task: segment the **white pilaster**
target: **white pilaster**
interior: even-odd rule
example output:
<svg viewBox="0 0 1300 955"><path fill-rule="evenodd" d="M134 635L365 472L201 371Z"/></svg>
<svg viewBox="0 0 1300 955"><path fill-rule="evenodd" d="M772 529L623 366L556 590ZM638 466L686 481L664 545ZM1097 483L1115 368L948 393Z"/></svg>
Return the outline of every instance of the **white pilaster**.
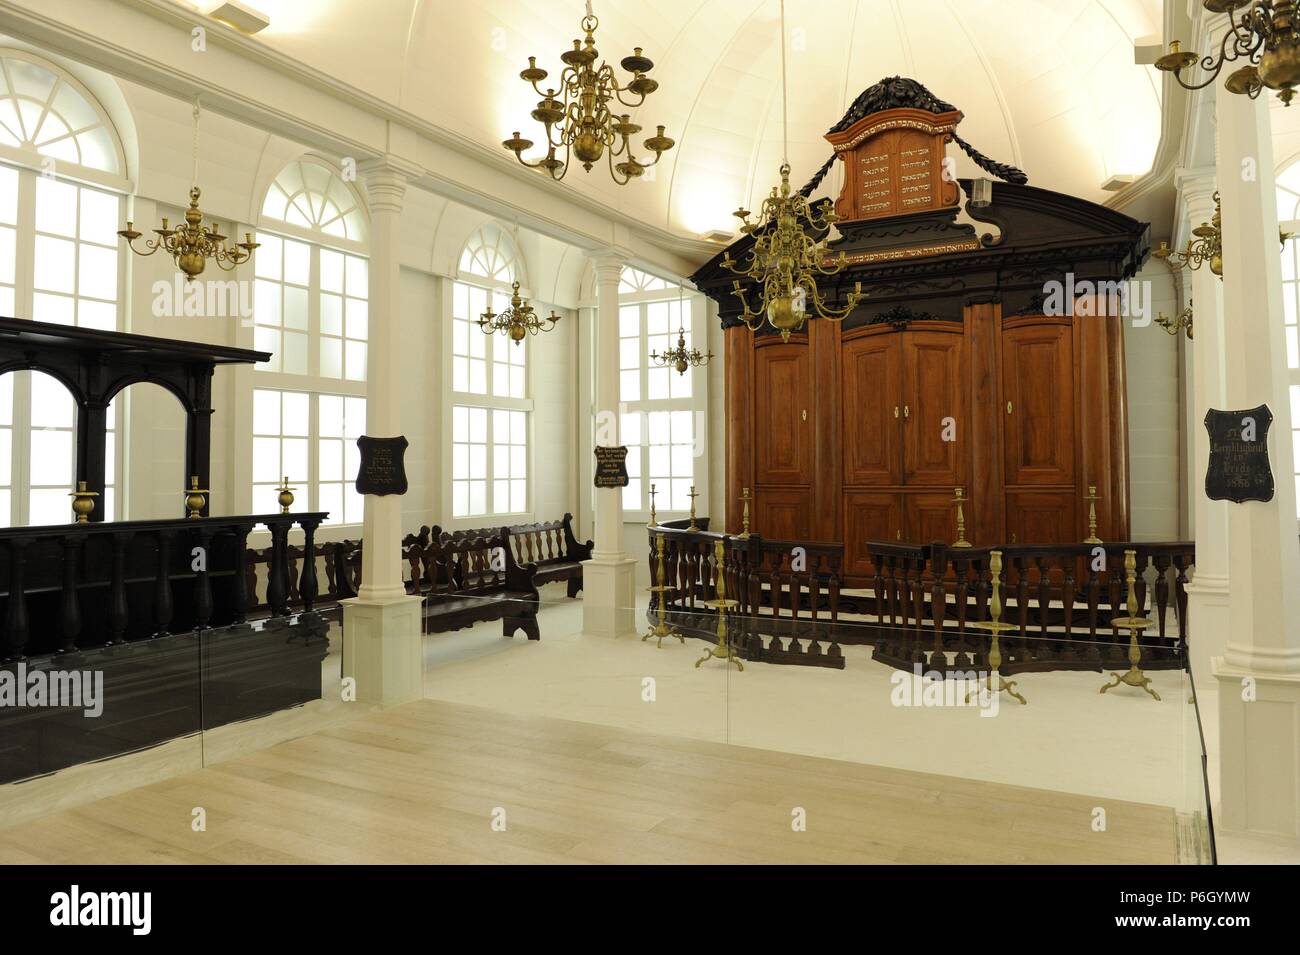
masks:
<svg viewBox="0 0 1300 955"><path fill-rule="evenodd" d="M1228 505L1228 542L1231 624L1223 658L1215 658L1214 671L1219 684L1221 807L1218 820L1225 829L1300 835L1300 546L1297 542L1295 485L1291 479L1293 455L1282 320L1282 295L1268 90L1256 101L1228 93L1219 81L1215 84L1224 259L1223 281L1225 398L1228 409L1246 409L1267 403L1274 417L1267 439L1276 488L1272 501Z"/></svg>
<svg viewBox="0 0 1300 955"><path fill-rule="evenodd" d="M421 698L423 691L420 598L407 594L401 576L401 497L366 495L364 512L362 581L357 598L345 601L343 675L355 678L358 701L393 705ZM419 171L390 157L363 162L359 168L366 187L370 219L369 302L366 435L373 437L393 437L401 434L400 382L398 374L402 345L400 330L400 218L407 181ZM411 441L418 447L421 435Z"/></svg>
<svg viewBox="0 0 1300 955"><path fill-rule="evenodd" d="M1210 660L1224 653L1230 624L1228 580L1227 502L1211 500L1204 492L1204 480L1209 460L1209 438L1202 423L1209 408L1226 409L1223 358L1224 333L1222 281L1206 265L1183 274L1186 280L1190 275L1190 293L1194 314L1194 339L1187 344L1192 354L1192 444L1194 484L1189 491L1193 502L1197 554L1193 578L1188 587L1189 647L1192 670L1199 691L1214 692ZM1188 214L1187 231L1211 220L1214 213L1214 194L1217 189L1214 169L1179 175L1180 195ZM1189 236L1177 235L1174 245L1182 248Z"/></svg>
<svg viewBox="0 0 1300 955"><path fill-rule="evenodd" d="M635 561L625 555L623 541L622 489L618 488L595 488L594 493L595 527L592 559L584 563L583 596L584 634L618 636L635 633ZM619 444L619 310L618 289L625 257L611 251L591 256L596 279L598 304L595 314L594 344L595 386L595 445L613 446Z"/></svg>

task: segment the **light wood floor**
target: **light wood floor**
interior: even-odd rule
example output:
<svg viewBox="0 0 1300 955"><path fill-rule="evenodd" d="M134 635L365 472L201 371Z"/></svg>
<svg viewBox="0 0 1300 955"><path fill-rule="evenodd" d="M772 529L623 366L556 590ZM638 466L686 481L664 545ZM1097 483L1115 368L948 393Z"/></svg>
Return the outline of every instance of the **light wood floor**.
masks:
<svg viewBox="0 0 1300 955"><path fill-rule="evenodd" d="M1091 798L537 717L514 716L476 707L425 700L365 717L217 765L0 831L0 863L534 863L1176 863L1175 817L1169 808ZM806 810L807 831L791 831L792 809ZM206 809L206 832L191 830L194 807ZM1106 809L1106 832L1091 829L1095 807ZM492 831L492 815L505 810L506 831Z"/></svg>

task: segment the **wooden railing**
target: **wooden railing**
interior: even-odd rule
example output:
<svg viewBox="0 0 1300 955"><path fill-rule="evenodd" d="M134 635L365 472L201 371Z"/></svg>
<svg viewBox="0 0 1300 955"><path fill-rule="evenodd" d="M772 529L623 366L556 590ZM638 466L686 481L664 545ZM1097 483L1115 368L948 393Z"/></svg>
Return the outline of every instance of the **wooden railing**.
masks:
<svg viewBox="0 0 1300 955"><path fill-rule="evenodd" d="M865 588L845 589L842 544L786 541L712 533L702 520L694 532L678 521L650 528L650 580L657 580L657 539L663 537L669 587L665 608L680 627L705 637L716 629L706 604L715 597L716 544L723 543L727 593L739 601L731 633L741 632L735 643L754 658L801 662L840 658L840 644L871 644L874 658L905 670L918 665L941 674L984 665L989 635L969 625L988 619L992 585L988 548L953 548L945 544L866 543L875 569ZM1011 545L1004 547L1000 591L1004 608L1002 620L1017 628L1002 638L1003 672L1066 669L1099 669L1124 662L1130 634L1111 625L1111 618L1126 614L1127 589L1123 572L1125 549L1137 551L1135 598L1155 624L1140 637L1146 669L1182 667L1189 633L1186 587L1196 557L1193 543L1112 542L1103 544ZM652 594L651 617L659 604Z"/></svg>
<svg viewBox="0 0 1300 955"><path fill-rule="evenodd" d="M29 527L0 530L0 667L12 679L22 674L82 672L103 682L102 712L89 719L78 708L37 702L0 708L0 783L57 770L76 763L106 758L321 698L322 662L328 650L327 625L316 611L319 586L314 535L325 513L305 513ZM270 531L272 543L266 556L265 613L256 620L254 591L246 563L247 537L260 524ZM302 531L302 544L291 547L287 537L296 525Z"/></svg>

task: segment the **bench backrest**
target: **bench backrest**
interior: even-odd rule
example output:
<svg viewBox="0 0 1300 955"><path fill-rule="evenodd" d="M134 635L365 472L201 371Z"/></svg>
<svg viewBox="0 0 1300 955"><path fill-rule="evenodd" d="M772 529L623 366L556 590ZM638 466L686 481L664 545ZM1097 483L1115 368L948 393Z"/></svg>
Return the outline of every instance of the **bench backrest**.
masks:
<svg viewBox="0 0 1300 955"><path fill-rule="evenodd" d="M508 545L508 535L503 527L493 532L476 536L443 534L422 551L419 560L419 591L433 597L459 595L470 596L485 595L510 590L531 589L531 568L521 568L514 560Z"/></svg>
<svg viewBox="0 0 1300 955"><path fill-rule="evenodd" d="M591 542L579 543L572 532L572 515L567 513L559 520L494 528L480 528L445 531L436 525L431 528L421 527L419 534L409 535L403 540L405 545L422 548L432 541L448 538L455 540L470 540L495 536L503 530L506 534L511 555L517 564L536 563L540 569L550 564L586 560L590 558Z"/></svg>

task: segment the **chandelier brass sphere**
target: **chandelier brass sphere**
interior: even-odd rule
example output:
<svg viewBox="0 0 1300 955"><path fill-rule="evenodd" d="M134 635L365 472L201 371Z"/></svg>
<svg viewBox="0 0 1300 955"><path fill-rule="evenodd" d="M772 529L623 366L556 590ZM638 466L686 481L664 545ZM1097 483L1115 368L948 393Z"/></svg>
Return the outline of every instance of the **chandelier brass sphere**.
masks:
<svg viewBox="0 0 1300 955"><path fill-rule="evenodd" d="M559 77L559 89L539 86L549 73L536 65L536 57L529 56L529 66L518 74L542 97L530 116L545 126L547 155L533 163L525 160L522 154L534 145L517 131L502 143L525 167L542 169L556 181L563 179L575 157L587 172L605 156L614 182L623 185L640 177L676 144L665 133L664 125L657 126L657 133L644 141L644 147L655 154L653 160L645 163L634 155L630 139L643 129L631 121L630 113L617 112L619 106L637 109L658 87L657 81L646 75L654 66L639 46L619 64L633 77L621 86L610 63L595 65L599 57L593 36L600 22L589 10L580 23L586 40L574 39L573 48L559 57L566 65Z"/></svg>
<svg viewBox="0 0 1300 955"><path fill-rule="evenodd" d="M1171 42L1169 52L1155 61L1156 69L1172 73L1179 84L1189 90L1201 89L1213 82L1226 64L1244 59L1245 63L1228 76L1224 87L1231 93L1257 98L1264 88L1274 90L1285 106L1289 106L1300 83L1300 36L1296 0L1203 0L1202 6L1211 13L1228 13L1230 22L1217 54L1201 57L1195 53L1182 51L1180 41ZM1181 73L1199 60L1202 69L1210 74L1204 82L1194 85L1183 80ZM1238 15L1237 11L1244 7L1249 7Z"/></svg>
<svg viewBox="0 0 1300 955"><path fill-rule="evenodd" d="M508 307L500 313L494 313L490 305L477 322L484 334L505 333L516 346L529 335L552 330L561 317L553 311L549 317L544 319L538 317L532 305L525 301L519 293L520 283L516 281L512 283L513 292Z"/></svg>

